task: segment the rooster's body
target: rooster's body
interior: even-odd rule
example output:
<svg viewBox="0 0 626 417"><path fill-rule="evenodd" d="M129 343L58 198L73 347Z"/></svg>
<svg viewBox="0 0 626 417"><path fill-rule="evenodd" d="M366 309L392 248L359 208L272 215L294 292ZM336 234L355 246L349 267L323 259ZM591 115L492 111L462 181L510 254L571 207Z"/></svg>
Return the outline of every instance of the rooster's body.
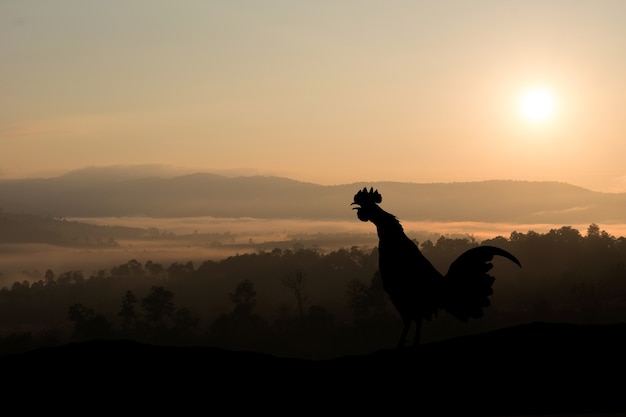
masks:
<svg viewBox="0 0 626 417"><path fill-rule="evenodd" d="M379 239L379 270L384 289L403 320L404 325L398 346L403 346L412 322L416 322L415 345L419 344L422 319L431 320L441 308L462 321L466 321L470 318L480 318L483 314L483 309L489 305L489 296L493 293L492 286L495 278L487 273L493 266L490 262L495 255L503 256L521 266L518 260L508 252L492 246L478 246L463 253L451 264L446 275L441 274L422 253L416 244L405 234L402 226L395 216L385 211L377 205L383 200L377 191L364 189L355 195L353 204L357 204L357 215L361 221L371 221L376 226Z"/></svg>

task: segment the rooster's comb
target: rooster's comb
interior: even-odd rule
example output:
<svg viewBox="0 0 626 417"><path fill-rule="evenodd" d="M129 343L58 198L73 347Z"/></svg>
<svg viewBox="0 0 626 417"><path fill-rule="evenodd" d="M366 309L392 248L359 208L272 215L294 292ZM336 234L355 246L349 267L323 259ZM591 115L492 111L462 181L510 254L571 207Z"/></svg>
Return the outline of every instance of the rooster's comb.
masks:
<svg viewBox="0 0 626 417"><path fill-rule="evenodd" d="M364 205L376 203L382 203L382 196L377 191L372 188L368 191L366 187L356 193L354 197L354 203L361 205Z"/></svg>

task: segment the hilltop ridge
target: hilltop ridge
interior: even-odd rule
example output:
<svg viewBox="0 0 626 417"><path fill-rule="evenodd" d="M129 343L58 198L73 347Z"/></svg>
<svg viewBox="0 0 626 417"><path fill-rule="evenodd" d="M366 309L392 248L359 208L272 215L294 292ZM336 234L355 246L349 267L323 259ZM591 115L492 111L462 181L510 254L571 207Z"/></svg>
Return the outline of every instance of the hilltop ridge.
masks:
<svg viewBox="0 0 626 417"><path fill-rule="evenodd" d="M377 187L383 196L383 204L393 208L394 214L406 221L464 221L577 224L584 223L626 223L626 193L600 193L570 184L548 181L491 180L477 182L421 183L383 181L332 185L322 185L279 177L257 175L231 177L210 173L173 173L157 175L157 171L145 172L139 170L127 172L113 168L106 169L75 171L59 177L15 180L0 180L0 206L5 210L64 217L142 216L151 217L246 217L272 219L330 219L341 220L354 219L349 208L353 194L363 187Z"/></svg>

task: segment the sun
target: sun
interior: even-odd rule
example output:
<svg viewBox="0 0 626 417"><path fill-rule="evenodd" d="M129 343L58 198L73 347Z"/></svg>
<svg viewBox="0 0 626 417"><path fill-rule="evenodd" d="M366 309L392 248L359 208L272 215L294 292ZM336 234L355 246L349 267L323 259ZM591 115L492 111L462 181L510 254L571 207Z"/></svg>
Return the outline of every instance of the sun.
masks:
<svg viewBox="0 0 626 417"><path fill-rule="evenodd" d="M555 108L555 99L553 94L549 90L536 88L527 91L521 96L520 103L520 108L523 116L529 121L538 123L543 122L549 119L553 116Z"/></svg>

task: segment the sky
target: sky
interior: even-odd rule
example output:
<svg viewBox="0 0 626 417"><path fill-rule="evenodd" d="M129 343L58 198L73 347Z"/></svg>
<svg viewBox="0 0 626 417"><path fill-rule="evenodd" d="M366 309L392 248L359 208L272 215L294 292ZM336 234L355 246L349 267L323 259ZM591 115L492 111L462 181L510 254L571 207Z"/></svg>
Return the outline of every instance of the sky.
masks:
<svg viewBox="0 0 626 417"><path fill-rule="evenodd" d="M622 0L367 1L229 0L113 0L108 2L77 0L0 0L0 178L46 177L89 166L162 164L186 170L215 172L233 175L275 175L318 184L341 184L364 181L449 182L497 179L562 181L598 191L626 193L626 24L626 2ZM533 90L540 99L524 110L524 96Z"/></svg>

